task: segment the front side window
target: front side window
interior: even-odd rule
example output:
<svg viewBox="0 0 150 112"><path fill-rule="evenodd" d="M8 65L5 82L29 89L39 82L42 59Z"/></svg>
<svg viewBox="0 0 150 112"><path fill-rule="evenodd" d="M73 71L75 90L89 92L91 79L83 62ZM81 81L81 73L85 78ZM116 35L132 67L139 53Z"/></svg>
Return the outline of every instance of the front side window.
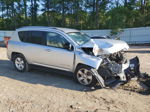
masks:
<svg viewBox="0 0 150 112"><path fill-rule="evenodd" d="M86 42L90 41L90 37L84 33L78 32L71 32L67 34L74 40L72 41L74 41L79 45L85 44Z"/></svg>
<svg viewBox="0 0 150 112"><path fill-rule="evenodd" d="M69 43L64 37L59 34L51 32L48 32L47 35L47 46L55 47L58 48L62 48L66 49L66 48L69 44Z"/></svg>

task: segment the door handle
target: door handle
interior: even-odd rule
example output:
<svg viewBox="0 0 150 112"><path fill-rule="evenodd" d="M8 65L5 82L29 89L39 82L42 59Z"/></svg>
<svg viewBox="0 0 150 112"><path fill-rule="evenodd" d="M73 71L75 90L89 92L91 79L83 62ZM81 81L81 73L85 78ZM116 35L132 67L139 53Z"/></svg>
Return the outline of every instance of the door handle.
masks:
<svg viewBox="0 0 150 112"><path fill-rule="evenodd" d="M48 52L51 52L53 50L49 49L44 49Z"/></svg>

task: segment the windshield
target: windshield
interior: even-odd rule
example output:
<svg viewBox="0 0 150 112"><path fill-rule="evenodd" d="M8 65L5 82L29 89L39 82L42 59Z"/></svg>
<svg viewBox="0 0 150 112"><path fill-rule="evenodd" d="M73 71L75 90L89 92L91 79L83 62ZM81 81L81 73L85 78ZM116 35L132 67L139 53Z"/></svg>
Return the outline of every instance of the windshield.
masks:
<svg viewBox="0 0 150 112"><path fill-rule="evenodd" d="M87 35L85 33L77 32L69 32L71 33L66 33L79 45L85 44L86 42L90 41L91 38Z"/></svg>

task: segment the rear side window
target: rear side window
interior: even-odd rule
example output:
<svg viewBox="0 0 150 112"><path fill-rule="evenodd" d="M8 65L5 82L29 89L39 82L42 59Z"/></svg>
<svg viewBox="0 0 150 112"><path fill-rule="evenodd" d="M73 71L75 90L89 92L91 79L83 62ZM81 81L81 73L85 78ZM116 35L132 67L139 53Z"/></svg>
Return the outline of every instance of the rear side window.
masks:
<svg viewBox="0 0 150 112"><path fill-rule="evenodd" d="M18 33L19 37L22 42L30 43L44 45L46 44L46 32L42 31L21 31L19 32Z"/></svg>

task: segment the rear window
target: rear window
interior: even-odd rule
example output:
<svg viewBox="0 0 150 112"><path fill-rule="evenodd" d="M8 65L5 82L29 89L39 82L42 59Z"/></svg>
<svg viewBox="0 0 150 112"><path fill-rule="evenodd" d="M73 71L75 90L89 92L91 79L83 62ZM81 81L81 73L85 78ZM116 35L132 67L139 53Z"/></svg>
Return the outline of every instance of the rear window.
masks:
<svg viewBox="0 0 150 112"><path fill-rule="evenodd" d="M19 37L22 42L30 43L44 45L46 44L46 32L42 31L21 31L19 32L18 33Z"/></svg>

